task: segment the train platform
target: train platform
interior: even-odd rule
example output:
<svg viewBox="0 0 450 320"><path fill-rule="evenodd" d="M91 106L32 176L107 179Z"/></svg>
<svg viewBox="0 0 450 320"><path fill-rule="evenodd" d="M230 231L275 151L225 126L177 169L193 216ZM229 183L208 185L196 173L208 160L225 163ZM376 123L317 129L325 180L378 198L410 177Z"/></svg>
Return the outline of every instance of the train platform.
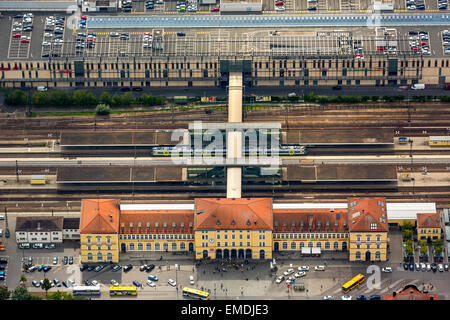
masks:
<svg viewBox="0 0 450 320"><path fill-rule="evenodd" d="M408 173L409 177L408 182L402 179L401 173L398 174L398 187L408 187L412 188L417 187L448 187L450 179L450 172L425 172L425 171L421 173L417 172Z"/></svg>
<svg viewBox="0 0 450 320"><path fill-rule="evenodd" d="M406 137L406 138L408 142L405 144L400 144L399 141L399 137L395 137L394 140L394 149L399 150L408 150L412 149L412 151L420 151L441 150L445 150L450 151L450 146L441 146L443 147L435 146L431 147L429 144L430 140L428 136L426 137ZM409 141L412 141L412 146L411 144Z"/></svg>
<svg viewBox="0 0 450 320"><path fill-rule="evenodd" d="M295 144L319 146L328 146L335 145L339 146L350 145L377 145L381 146L386 145L386 146L393 145L394 143L393 133L387 130L357 129L359 130L289 130L282 133L282 144Z"/></svg>
<svg viewBox="0 0 450 320"><path fill-rule="evenodd" d="M173 142L171 138L173 130L153 130L151 131L136 131L106 132L99 131L87 132L62 132L60 138L60 145L65 148L70 147L116 147L139 146L176 145L181 139Z"/></svg>
<svg viewBox="0 0 450 320"><path fill-rule="evenodd" d="M185 170L181 167L136 167L132 168L128 167L122 167L113 166L109 167L68 167L58 168L56 183L61 184L110 183L140 183L163 182L180 182L185 180Z"/></svg>
<svg viewBox="0 0 450 320"><path fill-rule="evenodd" d="M56 175L45 175L45 184L32 184L30 183L32 175L19 175L19 178L15 175L0 175L0 190L11 189L28 189L26 190L35 189L43 190L48 189L56 189L57 185L56 180Z"/></svg>
<svg viewBox="0 0 450 320"><path fill-rule="evenodd" d="M380 181L393 182L397 181L397 173L396 166L392 165L339 165L328 164L324 165L289 165L283 168L283 181L293 181L309 183L322 182L342 182L346 181L350 182L373 182Z"/></svg>

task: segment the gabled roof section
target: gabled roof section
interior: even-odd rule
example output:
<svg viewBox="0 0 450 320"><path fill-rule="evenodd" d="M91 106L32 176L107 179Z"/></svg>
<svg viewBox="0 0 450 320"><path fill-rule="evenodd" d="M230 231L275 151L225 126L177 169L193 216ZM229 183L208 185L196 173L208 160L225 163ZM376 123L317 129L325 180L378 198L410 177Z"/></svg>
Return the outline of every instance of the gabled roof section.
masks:
<svg viewBox="0 0 450 320"><path fill-rule="evenodd" d="M420 228L440 228L441 226L439 213L418 213L417 216L417 227Z"/></svg>
<svg viewBox="0 0 450 320"><path fill-rule="evenodd" d="M80 234L87 233L92 234L103 233L107 234L112 233L118 233L119 215L119 199L83 199L82 202L81 212L80 229Z"/></svg>
<svg viewBox="0 0 450 320"><path fill-rule="evenodd" d="M194 217L193 210L147 210L143 211L137 210L121 210L120 219L119 234L130 234L137 233L135 234L158 233L193 233L193 223Z"/></svg>
<svg viewBox="0 0 450 320"><path fill-rule="evenodd" d="M387 232L388 230L386 204L386 199L382 197L360 198L354 197L350 197L348 200L348 214L349 232Z"/></svg>
<svg viewBox="0 0 450 320"><path fill-rule="evenodd" d="M272 207L272 198L240 198L236 199L232 198L199 198L195 200L194 221L194 230L272 230L273 226Z"/></svg>

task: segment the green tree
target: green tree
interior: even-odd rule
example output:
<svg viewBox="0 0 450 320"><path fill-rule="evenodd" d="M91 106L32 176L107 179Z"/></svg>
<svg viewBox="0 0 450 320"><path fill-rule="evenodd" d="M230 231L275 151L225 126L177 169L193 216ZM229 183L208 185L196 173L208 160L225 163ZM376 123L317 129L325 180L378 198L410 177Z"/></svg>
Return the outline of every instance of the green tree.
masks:
<svg viewBox="0 0 450 320"><path fill-rule="evenodd" d="M70 106L74 103L72 98L67 92L63 91L51 91L50 96L50 105L56 107L65 107Z"/></svg>
<svg viewBox="0 0 450 320"><path fill-rule="evenodd" d="M377 102L379 100L379 96L372 96L371 99L373 102Z"/></svg>
<svg viewBox="0 0 450 320"><path fill-rule="evenodd" d="M440 255L442 251L442 247L438 246L435 246L434 248L434 252L436 256L440 256Z"/></svg>
<svg viewBox="0 0 450 320"><path fill-rule="evenodd" d="M84 298L82 297L75 297L70 293L60 292L59 290L56 292L52 293L48 295L47 299L50 300L84 300Z"/></svg>
<svg viewBox="0 0 450 320"><path fill-rule="evenodd" d="M412 234L412 230L408 229L404 229L406 230L403 230L403 237L406 239L411 239L413 232Z"/></svg>
<svg viewBox="0 0 450 320"><path fill-rule="evenodd" d="M405 252L408 256L413 254L413 250L412 246L408 246L408 244L405 248Z"/></svg>
<svg viewBox="0 0 450 320"><path fill-rule="evenodd" d="M133 104L135 99L132 93L131 92L127 92L121 96L121 105L124 106L128 107L132 105Z"/></svg>
<svg viewBox="0 0 450 320"><path fill-rule="evenodd" d="M35 92L32 97L32 104L36 106L48 106L50 103L50 96L49 92Z"/></svg>
<svg viewBox="0 0 450 320"><path fill-rule="evenodd" d="M46 299L48 295L48 290L53 287L52 286L50 280L47 278L46 277L43 281L42 286L41 284L41 289L45 290L46 292Z"/></svg>
<svg viewBox="0 0 450 320"><path fill-rule="evenodd" d="M76 106L85 106L86 104L86 93L83 91L75 91L73 94L73 104Z"/></svg>
<svg viewBox="0 0 450 320"><path fill-rule="evenodd" d="M404 223L402 227L403 230L408 229L412 229L413 226L412 226L411 222L407 221L405 222Z"/></svg>
<svg viewBox="0 0 450 320"><path fill-rule="evenodd" d="M11 292L9 291L7 286L0 286L0 300L8 300L11 294Z"/></svg>
<svg viewBox="0 0 450 320"><path fill-rule="evenodd" d="M10 91L11 90L6 91L5 96L5 103L12 106L22 105L26 105L28 101L28 99L27 95L23 90L17 89L16 90Z"/></svg>
<svg viewBox="0 0 450 320"><path fill-rule="evenodd" d="M110 105L111 105L111 101L112 101L111 95L107 92L103 92L100 96L99 102L103 104Z"/></svg>
<svg viewBox="0 0 450 320"><path fill-rule="evenodd" d="M100 104L96 107L95 111L97 115L109 115L110 113L110 109L109 105L101 104Z"/></svg>
<svg viewBox="0 0 450 320"><path fill-rule="evenodd" d="M316 96L314 92L311 92L304 95L304 101L307 102L315 102L316 100Z"/></svg>
<svg viewBox="0 0 450 320"><path fill-rule="evenodd" d="M23 275L21 275L20 280L21 283L25 285L27 281L27 278Z"/></svg>
<svg viewBox="0 0 450 320"><path fill-rule="evenodd" d="M28 291L26 287L22 286L18 286L12 293L11 298L13 300L32 300L33 298L29 292Z"/></svg>
<svg viewBox="0 0 450 320"><path fill-rule="evenodd" d="M88 106L94 106L98 104L99 102L99 100L92 92L88 92L85 97L85 104Z"/></svg>
<svg viewBox="0 0 450 320"><path fill-rule="evenodd" d="M425 245L422 246L421 244L420 248L420 252L421 256L425 256L428 252L428 249L425 242Z"/></svg>
<svg viewBox="0 0 450 320"><path fill-rule="evenodd" d="M111 105L114 106L120 106L122 102L121 98L119 94L115 93L112 98L111 101Z"/></svg>

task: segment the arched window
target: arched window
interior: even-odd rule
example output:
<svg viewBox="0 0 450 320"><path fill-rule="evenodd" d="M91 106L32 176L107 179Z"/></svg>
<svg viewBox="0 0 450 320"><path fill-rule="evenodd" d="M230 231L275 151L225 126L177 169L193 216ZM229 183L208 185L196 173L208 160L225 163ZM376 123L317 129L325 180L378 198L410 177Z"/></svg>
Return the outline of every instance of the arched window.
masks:
<svg viewBox="0 0 450 320"><path fill-rule="evenodd" d="M113 258L113 254L111 253L107 253L107 261L112 261Z"/></svg>
<svg viewBox="0 0 450 320"><path fill-rule="evenodd" d="M161 251L160 247L160 243L155 243L155 251Z"/></svg>
<svg viewBox="0 0 450 320"><path fill-rule="evenodd" d="M361 260L361 252L357 251L355 256L356 258L356 260Z"/></svg>
<svg viewBox="0 0 450 320"><path fill-rule="evenodd" d="M375 255L375 259L378 260L380 260L381 256L380 252L378 251L376 251Z"/></svg>
<svg viewBox="0 0 450 320"><path fill-rule="evenodd" d="M146 251L151 251L152 248L151 243L146 243Z"/></svg>
<svg viewBox="0 0 450 320"><path fill-rule="evenodd" d="M130 251L134 251L135 249L135 244L133 243L129 243L129 249Z"/></svg>
<svg viewBox="0 0 450 320"><path fill-rule="evenodd" d="M316 247L321 248L321 243L319 240L316 244Z"/></svg>
<svg viewBox="0 0 450 320"><path fill-rule="evenodd" d="M294 242L291 242L291 250L295 250L296 248L296 242L292 241Z"/></svg>
<svg viewBox="0 0 450 320"><path fill-rule="evenodd" d="M313 246L313 242L308 242L308 247L312 248Z"/></svg>
<svg viewBox="0 0 450 320"><path fill-rule="evenodd" d="M92 261L93 257L92 253L88 253L87 255L88 261Z"/></svg>
<svg viewBox="0 0 450 320"><path fill-rule="evenodd" d="M288 245L287 242L283 242L282 244L282 248L283 250L287 250L288 249Z"/></svg>
<svg viewBox="0 0 450 320"><path fill-rule="evenodd" d="M330 247L330 242L326 242L325 245L325 249L328 249L329 251Z"/></svg>
<svg viewBox="0 0 450 320"><path fill-rule="evenodd" d="M138 251L142 251L143 249L143 243L140 243L139 241L138 246Z"/></svg>
<svg viewBox="0 0 450 320"><path fill-rule="evenodd" d="M185 243L183 242L181 242L180 245L180 251L185 251L186 249Z"/></svg>
<svg viewBox="0 0 450 320"><path fill-rule="evenodd" d="M339 243L338 242L334 242L333 246L335 250L336 249L339 249Z"/></svg>
<svg viewBox="0 0 450 320"><path fill-rule="evenodd" d="M97 261L103 261L103 257L101 252L98 252L97 255Z"/></svg>
<svg viewBox="0 0 450 320"><path fill-rule="evenodd" d="M177 251L177 243L176 242L172 242L172 246L171 244L172 249L170 250L174 251Z"/></svg>
<svg viewBox="0 0 450 320"><path fill-rule="evenodd" d="M300 242L300 248L303 248L305 244L304 242Z"/></svg>
<svg viewBox="0 0 450 320"><path fill-rule="evenodd" d="M164 243L163 244L163 249L164 251L168 251L168 243L166 242Z"/></svg>

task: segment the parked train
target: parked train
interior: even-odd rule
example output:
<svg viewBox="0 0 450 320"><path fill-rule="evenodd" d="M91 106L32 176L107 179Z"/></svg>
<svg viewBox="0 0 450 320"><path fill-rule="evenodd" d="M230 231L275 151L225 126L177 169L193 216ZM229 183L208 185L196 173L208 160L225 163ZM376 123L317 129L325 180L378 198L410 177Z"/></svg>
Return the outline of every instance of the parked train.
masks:
<svg viewBox="0 0 450 320"><path fill-rule="evenodd" d="M153 147L151 153L152 156L159 157L167 157L172 155L172 153L179 154L180 156L184 155L197 156L226 156L226 149L216 149L212 150L200 149L194 149L187 147ZM270 156L274 155L285 156L298 156L306 154L306 148L303 146L281 146L281 147L272 149L270 148L263 148L256 150L252 150L246 149L244 152L245 156Z"/></svg>
<svg viewBox="0 0 450 320"><path fill-rule="evenodd" d="M450 146L450 136L430 136L429 139L429 146Z"/></svg>

